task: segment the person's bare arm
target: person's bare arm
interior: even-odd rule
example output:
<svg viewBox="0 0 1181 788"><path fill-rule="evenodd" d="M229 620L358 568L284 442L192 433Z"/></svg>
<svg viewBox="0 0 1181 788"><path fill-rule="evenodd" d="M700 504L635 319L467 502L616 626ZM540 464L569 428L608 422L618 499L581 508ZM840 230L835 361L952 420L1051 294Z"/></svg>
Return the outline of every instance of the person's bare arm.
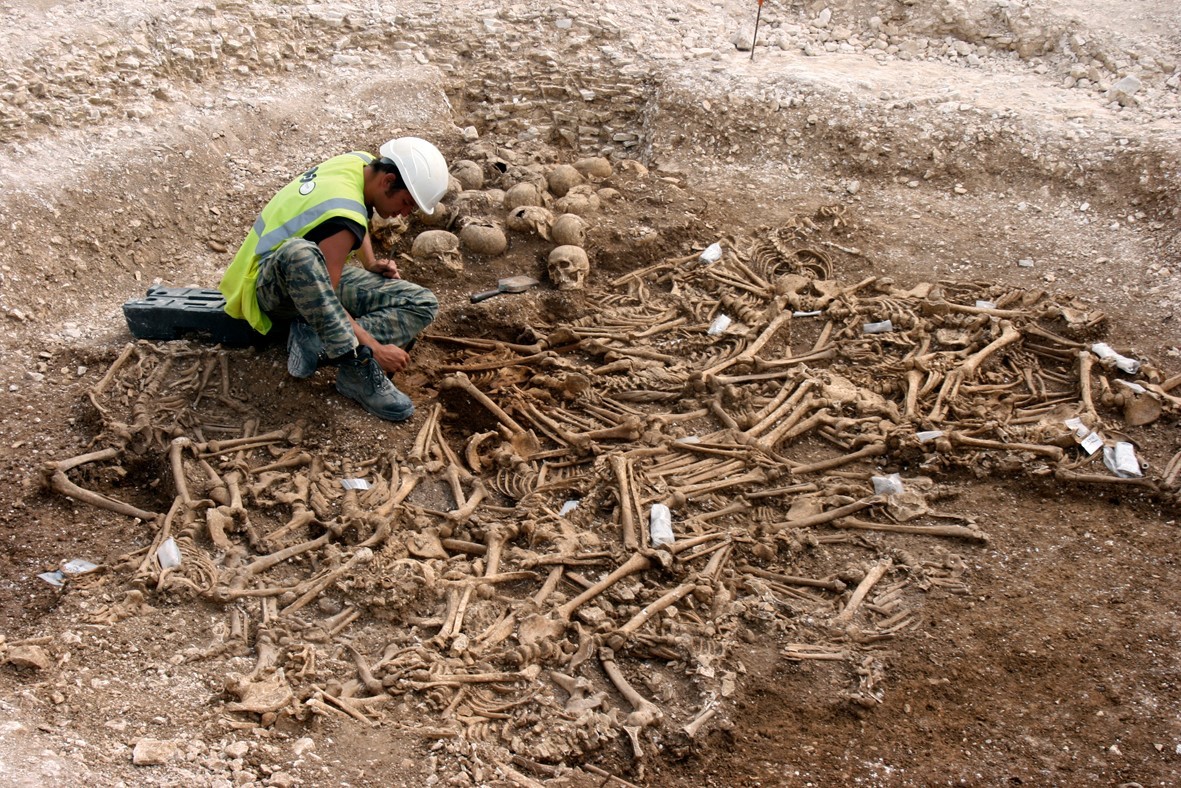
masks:
<svg viewBox="0 0 1181 788"><path fill-rule="evenodd" d="M367 233L359 250L362 266L368 271L381 274L387 278L398 279L400 274L396 261L392 259L378 259L372 246L371 235Z"/></svg>
<svg viewBox="0 0 1181 788"><path fill-rule="evenodd" d="M375 359L384 371L391 373L401 372L409 363L409 353L395 345L382 344L360 325L352 316L348 315L351 326L359 342L371 350ZM351 251L355 236L349 230L343 230L323 240L318 244L325 258L331 283L334 290L338 288L346 260ZM367 235L362 246L362 251L369 239ZM372 255L372 249L370 245L368 254Z"/></svg>

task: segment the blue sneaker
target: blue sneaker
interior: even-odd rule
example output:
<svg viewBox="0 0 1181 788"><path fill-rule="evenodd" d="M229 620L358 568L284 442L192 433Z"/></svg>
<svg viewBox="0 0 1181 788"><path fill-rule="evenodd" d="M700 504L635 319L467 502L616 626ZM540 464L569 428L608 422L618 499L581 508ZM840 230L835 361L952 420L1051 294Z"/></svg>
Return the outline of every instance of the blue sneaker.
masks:
<svg viewBox="0 0 1181 788"><path fill-rule="evenodd" d="M356 358L349 358L340 362L335 385L339 393L359 403L366 411L383 419L396 422L405 421L413 415L414 407L410 398L398 390L373 358L371 350L364 346L358 346Z"/></svg>
<svg viewBox="0 0 1181 788"><path fill-rule="evenodd" d="M289 374L297 378L304 379L312 376L318 368L323 349L323 345L317 333L309 324L302 322L294 322L290 325L288 343L288 357L287 366Z"/></svg>

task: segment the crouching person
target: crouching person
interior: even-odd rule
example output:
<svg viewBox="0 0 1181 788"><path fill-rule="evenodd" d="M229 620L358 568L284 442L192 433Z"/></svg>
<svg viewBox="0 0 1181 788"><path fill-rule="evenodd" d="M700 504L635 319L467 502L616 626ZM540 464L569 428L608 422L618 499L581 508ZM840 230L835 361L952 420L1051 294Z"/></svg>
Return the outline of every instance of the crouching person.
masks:
<svg viewBox="0 0 1181 788"><path fill-rule="evenodd" d="M413 340L436 316L439 304L432 291L402 279L395 261L376 257L369 232L369 218L374 211L383 218L408 215L416 209L431 215L448 187L449 175L445 158L433 144L415 137L403 137L382 145L377 156L362 152L343 153L308 170L279 191L263 209L218 285L226 300L226 312L266 335L276 320L292 320L288 342L288 372L297 378L308 378L322 365L337 366L336 390L380 418L400 422L413 416L413 403L387 377L406 369ZM355 251L362 267L346 265L347 258Z"/></svg>

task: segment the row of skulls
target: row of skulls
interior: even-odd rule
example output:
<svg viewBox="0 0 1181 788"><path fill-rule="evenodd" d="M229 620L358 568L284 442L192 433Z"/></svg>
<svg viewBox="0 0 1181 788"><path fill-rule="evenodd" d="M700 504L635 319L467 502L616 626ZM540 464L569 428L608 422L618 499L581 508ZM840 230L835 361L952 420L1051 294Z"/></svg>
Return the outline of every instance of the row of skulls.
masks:
<svg viewBox="0 0 1181 788"><path fill-rule="evenodd" d="M463 252L493 258L504 253L509 245L504 228L519 233L536 235L555 244L547 260L547 271L555 287L562 290L583 289L589 276L590 262L585 247L590 224L587 217L599 211L603 202L621 199L619 192L610 187L596 188L593 183L611 177L613 165L604 157L580 159L575 165L561 164L542 172L536 164L512 174L522 179L507 189L484 188L486 168L469 159L455 161L451 168L451 186L433 216L423 217L424 224L437 229L426 230L415 237L410 256L422 263L433 263L445 270L456 272L463 270ZM502 177L511 177L502 172L501 162L495 162L488 168ZM503 210L504 220L497 216Z"/></svg>

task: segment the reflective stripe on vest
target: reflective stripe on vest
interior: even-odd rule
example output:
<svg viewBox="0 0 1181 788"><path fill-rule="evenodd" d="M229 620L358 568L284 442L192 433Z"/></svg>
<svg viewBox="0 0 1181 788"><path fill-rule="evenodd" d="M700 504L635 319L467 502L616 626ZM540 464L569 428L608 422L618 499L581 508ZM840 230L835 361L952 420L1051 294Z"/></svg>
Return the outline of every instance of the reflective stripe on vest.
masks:
<svg viewBox="0 0 1181 788"><path fill-rule="evenodd" d="M368 212L363 202L364 166L373 161L373 157L367 153L353 152L329 159L290 182L271 199L255 222L222 279L219 288L226 299L225 311L233 317L246 319L255 329L265 335L273 323L258 305L255 289L260 258L291 238L301 237L330 218L342 217L351 219L364 227L368 226ZM308 183L315 184L305 193L299 189ZM359 168L356 159L362 162Z"/></svg>

